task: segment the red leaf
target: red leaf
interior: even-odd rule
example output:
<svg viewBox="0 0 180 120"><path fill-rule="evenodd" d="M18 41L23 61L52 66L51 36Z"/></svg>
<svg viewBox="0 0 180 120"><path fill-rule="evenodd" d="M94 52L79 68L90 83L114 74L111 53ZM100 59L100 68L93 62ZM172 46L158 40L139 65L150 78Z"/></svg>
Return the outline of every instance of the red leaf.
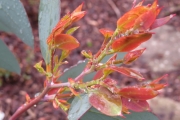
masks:
<svg viewBox="0 0 180 120"><path fill-rule="evenodd" d="M50 35L48 36L47 40L47 44L49 44L53 41L54 37L55 36L62 33L62 32L67 26L67 24L69 24L71 19L70 18L70 14L65 15L61 20L60 20L52 31Z"/></svg>
<svg viewBox="0 0 180 120"><path fill-rule="evenodd" d="M121 100L122 98L122 105L126 107L124 108L126 108L133 111L137 112L141 112L145 110L150 110L148 102L145 100L134 100L122 97Z"/></svg>
<svg viewBox="0 0 180 120"><path fill-rule="evenodd" d="M151 30L161 26L165 24L172 18L176 15L174 14L171 15L163 18L158 19L157 18L151 26L150 29Z"/></svg>
<svg viewBox="0 0 180 120"><path fill-rule="evenodd" d="M140 100L146 100L151 99L157 96L158 94L158 92L150 88L146 88L140 87L142 88L138 87L126 87L128 88L124 88L120 89L119 94L123 96L124 97L131 99Z"/></svg>
<svg viewBox="0 0 180 120"><path fill-rule="evenodd" d="M166 74L161 77L152 81L152 82L145 86L146 87L150 87L155 90L159 90L167 86L167 84L166 83L162 84L157 83L165 77L167 77L167 74Z"/></svg>
<svg viewBox="0 0 180 120"><path fill-rule="evenodd" d="M84 11L80 11L82 12L76 12L71 15L72 21L73 22L75 22L79 20L83 17L85 17L83 16L87 13Z"/></svg>
<svg viewBox="0 0 180 120"><path fill-rule="evenodd" d="M138 18L136 20L134 25L134 29L137 29L137 27L139 31L140 30L144 31L148 29L149 29L149 28L155 20L156 18L156 9L150 9L150 10L143 14Z"/></svg>
<svg viewBox="0 0 180 120"><path fill-rule="evenodd" d="M140 44L146 41L151 38L152 34L153 33L139 33L141 34L136 34L124 37L122 37L116 40L112 43L112 49L115 51L123 52L127 52L132 50L139 46Z"/></svg>
<svg viewBox="0 0 180 120"><path fill-rule="evenodd" d="M56 94L59 89L60 88L53 88L50 90L49 91L47 94L49 95Z"/></svg>
<svg viewBox="0 0 180 120"><path fill-rule="evenodd" d="M124 65L125 64L128 64L134 61L139 57L140 57L146 48L142 48L144 49L140 49L128 52L125 56L123 60Z"/></svg>
<svg viewBox="0 0 180 120"><path fill-rule="evenodd" d="M113 95L107 88L103 87L101 87L100 90L97 91L91 94L89 98L89 101L91 105L104 114L111 116L122 116L121 110L122 111L121 97L116 95L117 96L113 96Z"/></svg>
<svg viewBox="0 0 180 120"><path fill-rule="evenodd" d="M86 13L85 11L81 11L84 3L83 3L77 7L71 14L72 23L73 22L75 22L81 19Z"/></svg>
<svg viewBox="0 0 180 120"><path fill-rule="evenodd" d="M103 35L105 38L108 38L112 36L114 32L114 31L107 29L103 28L99 30Z"/></svg>
<svg viewBox="0 0 180 120"><path fill-rule="evenodd" d="M56 35L54 38L54 45L58 47L57 48L64 50L72 50L78 47L79 46L79 42L73 37L71 35L63 34L58 34L60 35Z"/></svg>
<svg viewBox="0 0 180 120"><path fill-rule="evenodd" d="M116 71L130 77L135 78L139 80L143 80L144 79L142 75L134 70L129 68L123 67L109 66L111 67L106 68L105 71L106 69L109 70L107 69L111 70Z"/></svg>
<svg viewBox="0 0 180 120"><path fill-rule="evenodd" d="M93 80L96 80L100 78L104 75L103 72L103 70L101 70L97 71L97 72L93 78Z"/></svg>
<svg viewBox="0 0 180 120"><path fill-rule="evenodd" d="M150 8L142 6L141 6L137 6L139 7L136 7L132 9L121 17L119 20L118 18L117 25L121 33L123 33L127 30L128 30L134 26L134 23L137 18L144 13Z"/></svg>
<svg viewBox="0 0 180 120"><path fill-rule="evenodd" d="M81 11L84 4L85 3L81 3L72 13L79 12Z"/></svg>

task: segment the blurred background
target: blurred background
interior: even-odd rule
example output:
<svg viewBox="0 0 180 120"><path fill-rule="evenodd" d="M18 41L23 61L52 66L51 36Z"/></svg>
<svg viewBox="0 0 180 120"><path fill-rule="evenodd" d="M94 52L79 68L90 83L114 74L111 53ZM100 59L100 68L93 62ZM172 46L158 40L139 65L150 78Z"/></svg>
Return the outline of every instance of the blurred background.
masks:
<svg viewBox="0 0 180 120"><path fill-rule="evenodd" d="M177 114L180 110L180 39L180 0L159 0L159 5L163 7L159 17L164 17L173 14L177 14L172 20L162 27L155 30L155 35L147 42L142 44L139 48L147 48L143 55L136 61L128 66L129 67L137 70L143 74L147 82L160 77L165 74L169 75L161 81L170 84L164 89L160 91L160 96L150 101L149 102L153 112L162 120L180 120L180 115ZM0 32L0 37L8 46L10 50L14 53L18 60L22 71L21 76L5 71L1 69L0 72L0 114L4 114L5 116L4 120L6 120L15 112L17 108L25 102L25 96L26 92L32 97L38 92L42 90L44 77L37 72L33 67L35 63L40 61L42 58L39 45L38 32L38 14L39 0L21 0L25 8L29 18L29 20L33 29L33 33L35 38L35 46L33 50L19 40L15 35L2 32ZM69 63L66 67L71 66L84 59L81 55L81 50L90 50L94 53L96 53L100 47L103 41L103 36L99 32L99 28L108 28L114 30L116 27L116 22L120 16L131 9L133 0L61 0L61 16L65 15L66 13L71 12L79 5L84 2L83 10L87 11L87 15L73 26L81 26L80 29L73 34L77 38L81 44L79 48L73 51L68 59ZM19 120L65 120L65 117L60 109L54 109L51 103L42 103L28 110ZM140 84L135 80L119 74L113 74L113 76L122 86ZM151 3L154 1L152 0L145 0L144 4ZM140 0L136 1L140 3Z"/></svg>

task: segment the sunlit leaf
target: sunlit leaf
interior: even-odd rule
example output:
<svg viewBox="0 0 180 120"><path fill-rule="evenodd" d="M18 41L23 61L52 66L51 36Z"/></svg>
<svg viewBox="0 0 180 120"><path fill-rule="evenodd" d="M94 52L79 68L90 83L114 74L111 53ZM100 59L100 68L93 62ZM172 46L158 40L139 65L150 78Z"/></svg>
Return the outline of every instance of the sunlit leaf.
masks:
<svg viewBox="0 0 180 120"><path fill-rule="evenodd" d="M115 51L123 52L127 52L132 50L139 46L140 44L150 39L152 35L152 33L139 33L141 34L136 34L124 37L122 37L114 41L112 45L112 49Z"/></svg>

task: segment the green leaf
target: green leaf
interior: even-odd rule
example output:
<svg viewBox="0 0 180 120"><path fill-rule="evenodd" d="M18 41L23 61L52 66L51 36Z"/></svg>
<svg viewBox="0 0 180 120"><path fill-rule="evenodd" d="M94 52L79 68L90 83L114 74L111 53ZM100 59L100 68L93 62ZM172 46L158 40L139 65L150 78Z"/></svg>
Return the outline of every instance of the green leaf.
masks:
<svg viewBox="0 0 180 120"><path fill-rule="evenodd" d="M68 120L77 120L86 112L91 108L91 106L89 102L89 98L88 94L82 94L82 95L75 97L71 104L71 105L68 115Z"/></svg>
<svg viewBox="0 0 180 120"><path fill-rule="evenodd" d="M72 34L80 27L78 25L77 27L73 27L69 29L66 33L67 34L71 35Z"/></svg>
<svg viewBox="0 0 180 120"><path fill-rule="evenodd" d="M126 113L125 118L119 117L113 117L107 116L103 114L100 113L100 112L93 108L90 109L90 110L83 115L80 119L81 120L159 120L155 115L149 112L135 112L131 111L131 114L127 114Z"/></svg>
<svg viewBox="0 0 180 120"><path fill-rule="evenodd" d="M74 78L78 76L83 70L85 67L87 63L87 60L83 60L85 61L80 61L75 65L65 70L64 69L64 74L61 76L59 80L62 80L60 81L64 82L68 81L68 78ZM84 76L84 82L88 81L93 79L93 77L96 73L97 72L92 72L94 73L91 73L87 75ZM122 59L124 57L125 53L118 53L117 59ZM105 57L102 61L102 63L104 63L113 55L109 55Z"/></svg>
<svg viewBox="0 0 180 120"><path fill-rule="evenodd" d="M2 68L11 72L16 72L14 73L20 74L21 71L17 60L15 57L8 48L5 43L1 40L0 41L0 68Z"/></svg>
<svg viewBox="0 0 180 120"><path fill-rule="evenodd" d="M60 0L42 0L40 1L39 12L39 35L41 51L42 54L44 59L46 62L47 64L49 61L48 53L47 49L48 51L46 40L49 35L50 34L52 30L58 22L60 18Z"/></svg>
<svg viewBox="0 0 180 120"><path fill-rule="evenodd" d="M28 20L26 12L20 0L0 0L0 30L7 32L11 32L18 36L23 42L32 47L34 46L34 38L32 32L32 28L31 30L30 24Z"/></svg>

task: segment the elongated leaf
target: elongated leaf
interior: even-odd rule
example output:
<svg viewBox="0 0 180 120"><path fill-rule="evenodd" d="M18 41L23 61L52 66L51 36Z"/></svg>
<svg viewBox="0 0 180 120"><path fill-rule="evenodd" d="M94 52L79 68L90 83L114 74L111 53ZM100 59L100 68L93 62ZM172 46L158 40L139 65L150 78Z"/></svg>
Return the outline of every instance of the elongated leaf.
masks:
<svg viewBox="0 0 180 120"><path fill-rule="evenodd" d="M48 64L49 59L47 51L47 45L46 40L49 35L50 34L52 30L58 22L60 18L60 0L42 0L40 1L39 12L39 35L41 51L44 59Z"/></svg>
<svg viewBox="0 0 180 120"><path fill-rule="evenodd" d="M71 104L70 111L69 109L68 116L68 120L77 120L87 111L91 108L91 106L89 102L89 98L88 94L84 94L82 95L74 98L74 99Z"/></svg>
<svg viewBox="0 0 180 120"><path fill-rule="evenodd" d="M119 91L119 94L125 97L130 99L141 100L146 100L151 99L157 96L158 94L159 93L151 88L147 88L137 87L131 86L133 87L129 87L123 88Z"/></svg>
<svg viewBox="0 0 180 120"><path fill-rule="evenodd" d="M0 30L7 32L11 32L18 36L22 41L31 47L35 46L34 45L34 38L32 32L32 28L31 30L30 24L28 20L27 15L23 6L20 0L0 0Z"/></svg>
<svg viewBox="0 0 180 120"><path fill-rule="evenodd" d="M68 78L74 78L78 76L83 70L85 67L87 63L87 60L83 61L80 61L75 65L65 70L63 75L61 76L59 80L63 80L61 81L64 82L68 81ZM91 73L87 75L84 76L84 81L88 81L93 79L93 77L96 73L97 72L92 72L94 73ZM118 53L117 59L122 59L124 57L125 53ZM104 63L113 55L108 55L110 56L106 56L102 61L102 63Z"/></svg>
<svg viewBox="0 0 180 120"><path fill-rule="evenodd" d="M103 114L100 113L100 112L93 108L91 108L87 113L80 118L80 120L159 120L155 115L149 112L132 112L131 110L131 114L127 114L126 113L125 118L117 117L113 117L107 116Z"/></svg>
<svg viewBox="0 0 180 120"><path fill-rule="evenodd" d="M132 50L139 46L140 44L150 39L152 35L152 33L140 33L138 34L134 34L132 35L119 38L112 43L112 49L115 51L123 52L127 52Z"/></svg>
<svg viewBox="0 0 180 120"><path fill-rule="evenodd" d="M1 40L0 41L0 68L6 69L7 70L11 72L16 72L14 73L20 74L21 71L19 66L18 62L15 57L8 48L5 43Z"/></svg>
<svg viewBox="0 0 180 120"><path fill-rule="evenodd" d="M163 18L156 19L152 25L151 24L150 30L154 29L161 26L165 24L172 18L176 15L174 14L171 15Z"/></svg>
<svg viewBox="0 0 180 120"><path fill-rule="evenodd" d="M142 75L138 72L132 69L124 67L121 67L111 66L109 67L104 69L104 74L109 74L113 71L115 71L130 77L135 78L139 80L143 80L144 79Z"/></svg>

